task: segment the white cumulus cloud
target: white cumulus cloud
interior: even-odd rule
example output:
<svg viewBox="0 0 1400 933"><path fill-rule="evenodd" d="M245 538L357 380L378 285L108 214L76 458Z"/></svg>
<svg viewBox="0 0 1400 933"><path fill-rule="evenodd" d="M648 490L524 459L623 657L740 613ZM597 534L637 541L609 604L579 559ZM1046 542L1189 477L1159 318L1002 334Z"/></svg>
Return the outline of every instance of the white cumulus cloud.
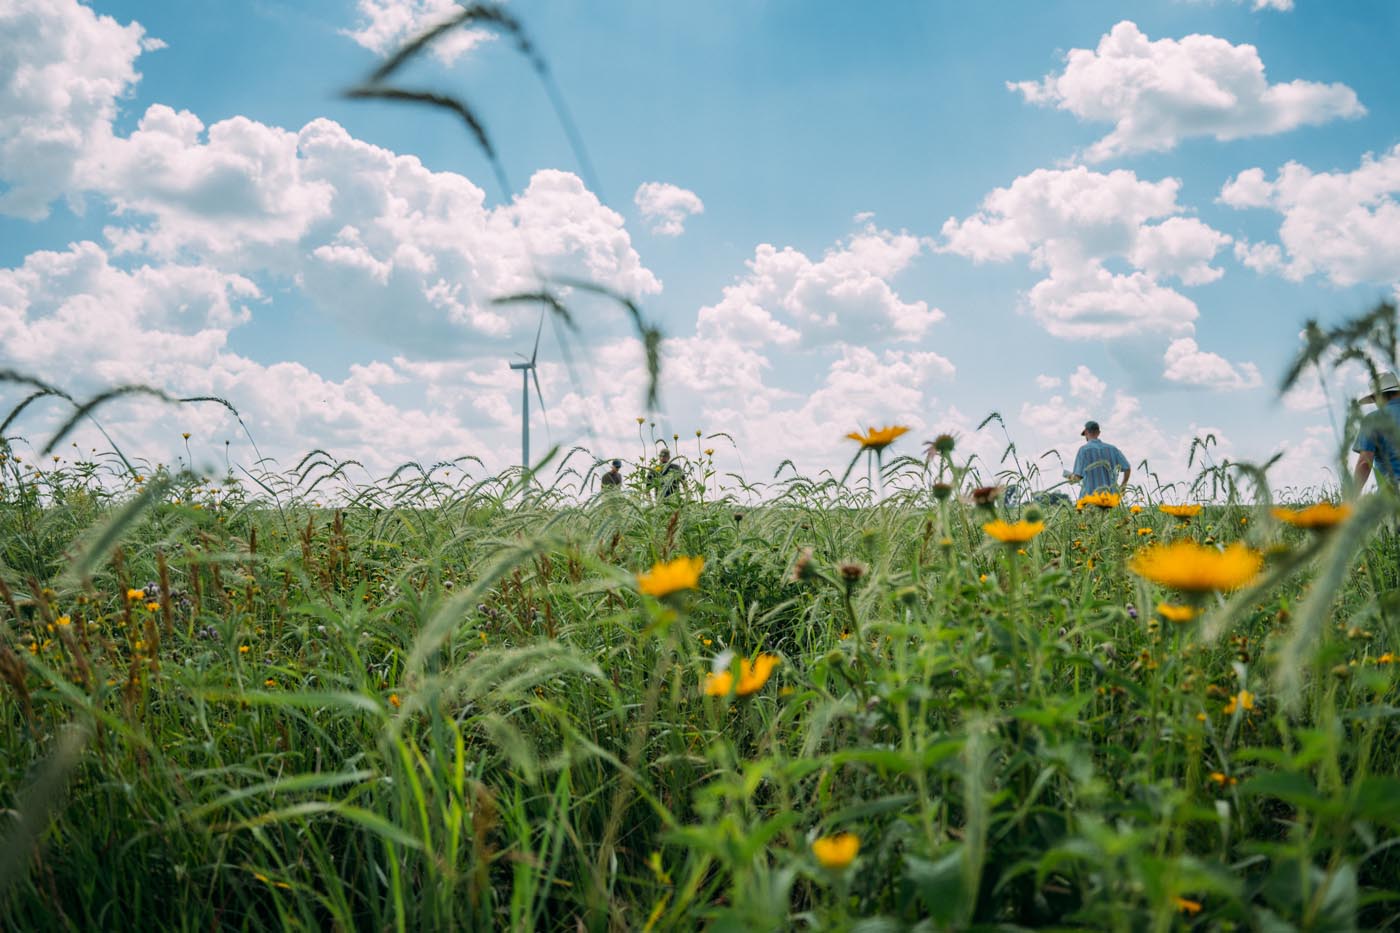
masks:
<svg viewBox="0 0 1400 933"><path fill-rule="evenodd" d="M684 232L685 222L692 215L703 213L704 203L694 192L669 183L657 182L645 182L639 186L634 195L634 202L653 234L671 237L678 237Z"/></svg>
<svg viewBox="0 0 1400 933"><path fill-rule="evenodd" d="M1164 376L1167 380L1186 385L1225 391L1258 388L1262 383L1262 378L1256 364L1247 362L1236 365L1217 354L1201 350L1193 338L1180 338L1172 342L1166 351Z"/></svg>
<svg viewBox="0 0 1400 933"><path fill-rule="evenodd" d="M1206 136L1222 141L1278 133L1339 118L1357 118L1366 112L1353 90L1343 84L1298 80L1270 84L1257 49L1249 44L1234 45L1216 36L1193 34L1181 39L1150 40L1132 21L1122 21L1102 36L1096 49L1073 49L1068 53L1064 70L1037 81L1008 82L1008 88L1021 93L1027 101L1068 111L1084 121L1114 123L1113 131L1087 148L1085 157L1092 163L1131 153L1174 149L1183 139Z"/></svg>
<svg viewBox="0 0 1400 933"><path fill-rule="evenodd" d="M143 49L159 48L160 42L145 38L145 29L135 22L124 26L73 0L44 0L39 4L19 0L0 0L0 213L36 220L47 216L52 200L70 192L76 167L84 154L109 135L119 99L139 78L133 63Z"/></svg>
<svg viewBox="0 0 1400 933"><path fill-rule="evenodd" d="M1400 144L1378 157L1367 153L1356 169L1348 172L1316 172L1293 161L1283 166L1271 181L1260 167L1246 169L1224 184L1219 200L1234 208L1270 208L1282 215L1278 243L1236 244L1236 251L1241 261L1261 272L1276 271L1295 281L1316 273L1343 287L1363 282L1389 285L1400 282Z"/></svg>
<svg viewBox="0 0 1400 933"><path fill-rule="evenodd" d="M377 54L386 55L412 39L461 12L463 5L455 0L357 0L356 8L361 20L355 29L341 30L359 45ZM434 41L431 52L444 64L450 65L458 58L492 38L492 34L484 29L459 27Z"/></svg>
<svg viewBox="0 0 1400 933"><path fill-rule="evenodd" d="M1160 281L1172 276L1189 285L1212 281L1222 273L1209 263L1230 238L1196 219L1178 216L1183 209L1176 202L1181 183L1174 178L1146 181L1127 169L1101 173L1079 166L1062 170L1038 169L987 195L976 213L962 220L950 218L942 225L942 250L980 261L1004 261L1025 254L1034 268L1047 270L1047 276L1029 291L1031 313L1052 335L1070 338L1117 338L1147 333L1186 334L1199 314L1194 302ZM1135 268L1128 272L1112 272L1107 262L1122 259Z"/></svg>
<svg viewBox="0 0 1400 933"><path fill-rule="evenodd" d="M772 343L785 346L838 342L869 343L890 339L916 341L945 314L921 300L905 301L890 283L924 248L919 237L867 227L815 260L794 248L761 244L747 263L748 273L724 289L720 302L700 309L697 332L703 339L723 338L742 344Z"/></svg>

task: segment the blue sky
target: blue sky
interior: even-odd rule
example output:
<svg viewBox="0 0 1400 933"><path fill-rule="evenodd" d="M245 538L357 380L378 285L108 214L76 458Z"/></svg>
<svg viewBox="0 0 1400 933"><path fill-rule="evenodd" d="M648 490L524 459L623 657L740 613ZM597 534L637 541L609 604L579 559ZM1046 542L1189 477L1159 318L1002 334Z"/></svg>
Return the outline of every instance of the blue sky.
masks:
<svg viewBox="0 0 1400 933"><path fill-rule="evenodd" d="M1220 455L1256 460L1286 449L1281 484L1322 483L1334 443L1316 391L1278 401L1275 386L1305 318L1339 319L1393 294L1400 277L1400 133L1395 3L1256 0L895 5L870 15L841 4L510 3L552 68L597 171L586 179L539 84L506 40L489 39L412 66L405 83L451 89L477 106L501 152L513 189L504 197L460 127L439 113L339 98L396 40L441 15L443 0L336 0L163 4L58 0L41 10L1 1L0 112L0 362L85 393L117 381L154 381L175 394L222 394L246 413L262 446L291 461L316 445L381 466L474 453L495 468L518 459L519 391L505 359L533 339L534 312L500 313L489 298L524 287L534 267L588 275L635 296L668 335L661 431L732 433L716 454L721 466L764 479L787 456L808 472L845 467L847 430L874 423L910 423L920 437L951 429L993 464L1005 441L972 428L996 409L1024 451L1071 450L1085 416L1104 421L1106 436L1165 477L1184 476L1191 437L1215 432ZM636 458L641 358L617 310L580 299L575 380L550 333L541 351L551 440ZM219 456L231 426L220 411L163 412L135 401L107 415L122 440L155 460L176 455L180 421ZM661 214L644 215L638 190L651 182ZM113 346L124 331L160 356ZM1337 375L1333 401L1357 388L1346 373ZM83 334L60 352L54 334Z"/></svg>

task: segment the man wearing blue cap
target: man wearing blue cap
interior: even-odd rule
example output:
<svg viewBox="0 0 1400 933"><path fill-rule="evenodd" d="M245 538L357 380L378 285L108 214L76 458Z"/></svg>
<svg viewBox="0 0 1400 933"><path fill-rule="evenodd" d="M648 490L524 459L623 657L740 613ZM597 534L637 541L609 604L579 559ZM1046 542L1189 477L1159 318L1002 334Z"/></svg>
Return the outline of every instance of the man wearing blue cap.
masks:
<svg viewBox="0 0 1400 933"><path fill-rule="evenodd" d="M1081 434L1086 440L1077 453L1069 480L1081 482L1081 497L1103 490L1120 491L1126 487L1131 471L1128 460L1117 447L1100 440L1100 426L1095 420L1086 421ZM1121 470L1122 476L1115 485L1114 473Z"/></svg>

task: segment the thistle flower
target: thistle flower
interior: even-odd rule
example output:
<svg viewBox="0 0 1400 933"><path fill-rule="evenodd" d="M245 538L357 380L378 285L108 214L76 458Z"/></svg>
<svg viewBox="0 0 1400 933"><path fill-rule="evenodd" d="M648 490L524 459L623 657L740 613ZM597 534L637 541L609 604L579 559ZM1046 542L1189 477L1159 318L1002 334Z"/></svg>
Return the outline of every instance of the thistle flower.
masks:
<svg viewBox="0 0 1400 933"><path fill-rule="evenodd" d="M832 870L839 870L848 867L854 860L860 849L860 838L853 833L843 832L815 839L811 845L812 852L823 867Z"/></svg>
<svg viewBox="0 0 1400 933"><path fill-rule="evenodd" d="M708 673L704 687L705 694L709 696L727 696L732 690L739 696L747 696L756 692L764 686L781 659L776 655L761 653L752 660L739 659L738 663L739 673L736 684L732 669L717 673Z"/></svg>
<svg viewBox="0 0 1400 933"><path fill-rule="evenodd" d="M908 432L909 427L900 425L892 425L881 428L870 427L863 435L856 432L847 433L846 437L859 442L862 450L871 450L880 451L891 444L898 437Z"/></svg>
<svg viewBox="0 0 1400 933"><path fill-rule="evenodd" d="M1348 504L1335 505L1329 502L1322 502L1298 510L1280 507L1272 509L1272 515L1277 519L1293 526L1318 531L1329 530L1345 522L1351 514L1351 508Z"/></svg>
<svg viewBox="0 0 1400 933"><path fill-rule="evenodd" d="M839 565L839 571L843 579L849 584L853 584L859 581L866 574L868 569L864 564L854 561L848 561Z"/></svg>
<svg viewBox="0 0 1400 933"><path fill-rule="evenodd" d="M1044 530L1046 524L1042 521L1032 522L1023 520L1011 523L999 519L983 524L983 530L989 537L1006 544L1019 544L1028 542Z"/></svg>
<svg viewBox="0 0 1400 933"><path fill-rule="evenodd" d="M1150 546L1136 553L1128 565L1133 572L1151 581L1172 589L1195 593L1235 590L1252 581L1260 571L1263 559L1260 553L1237 543L1222 551L1190 541L1178 541L1170 544Z"/></svg>
<svg viewBox="0 0 1400 933"><path fill-rule="evenodd" d="M811 548L802 548L799 552L793 566L790 578L790 582L802 582L810 579L816 575L816 569L813 564L813 553Z"/></svg>
<svg viewBox="0 0 1400 933"><path fill-rule="evenodd" d="M969 493L969 501L975 506L986 509L993 509L1005 488L1000 485L974 487Z"/></svg>
<svg viewBox="0 0 1400 933"><path fill-rule="evenodd" d="M668 562L657 562L650 572L636 575L638 589L641 593L659 598L684 589L696 589L705 562L703 557L681 557Z"/></svg>

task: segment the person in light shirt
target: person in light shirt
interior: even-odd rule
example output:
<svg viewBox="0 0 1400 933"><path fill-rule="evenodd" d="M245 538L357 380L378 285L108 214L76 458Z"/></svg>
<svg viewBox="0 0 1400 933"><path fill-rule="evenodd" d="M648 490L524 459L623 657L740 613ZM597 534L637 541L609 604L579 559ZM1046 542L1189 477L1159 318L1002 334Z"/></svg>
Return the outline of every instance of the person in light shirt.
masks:
<svg viewBox="0 0 1400 933"><path fill-rule="evenodd" d="M1361 429L1353 448L1358 455L1353 474L1355 494L1359 494L1369 479L1373 469L1377 475L1392 483L1400 479L1400 382L1393 371L1379 373L1376 379L1376 390L1358 399L1361 404L1377 404L1378 410L1367 414L1361 424Z"/></svg>
<svg viewBox="0 0 1400 933"><path fill-rule="evenodd" d="M1069 480L1081 483L1081 497L1104 490L1119 492L1126 487L1131 471L1128 460L1117 447L1100 440L1100 425L1095 421L1091 420L1086 422L1080 435L1086 439L1076 456ZM1121 470L1121 476L1115 483L1115 474Z"/></svg>

